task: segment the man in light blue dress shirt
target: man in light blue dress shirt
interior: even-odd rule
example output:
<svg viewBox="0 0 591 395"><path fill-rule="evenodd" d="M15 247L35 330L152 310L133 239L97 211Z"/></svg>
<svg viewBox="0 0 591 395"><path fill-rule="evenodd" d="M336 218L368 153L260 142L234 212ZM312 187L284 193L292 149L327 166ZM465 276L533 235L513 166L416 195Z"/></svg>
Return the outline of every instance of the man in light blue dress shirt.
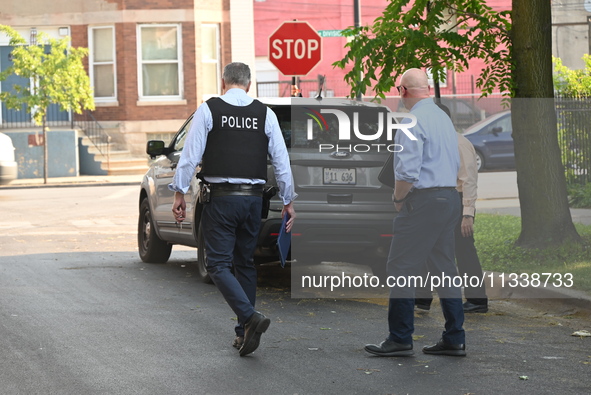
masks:
<svg viewBox="0 0 591 395"><path fill-rule="evenodd" d="M456 132L450 119L430 98L427 75L419 69L410 69L403 74L398 88L402 102L417 119L417 125L409 129L417 140L412 140L404 133L396 133L395 142L404 148L394 155L395 188L393 199L398 215L394 221L393 236L388 259L388 279L391 289L388 314L389 336L379 345L369 344L364 347L367 352L380 356L413 356L414 302L415 281L428 261L431 276L440 279L457 277L454 252L454 228L460 214L460 200L456 187L457 175L460 163ZM446 323L441 339L436 345L423 347L423 353L441 355L465 356L465 335L463 327L464 318L460 286L451 284L438 289Z"/></svg>
<svg viewBox="0 0 591 395"><path fill-rule="evenodd" d="M285 230L290 231L296 216L292 203L296 197L287 149L276 116L271 109L247 95L251 81L250 68L243 63L233 62L224 67L222 86L225 94L218 98L210 99L199 107L194 116L173 181L168 187L176 193L172 211L177 221L184 221L186 206L184 195L188 189L196 167L201 164L200 174L211 187L211 200L204 204L201 222L204 234L208 273L238 318L234 347L238 348L241 356L248 355L258 348L261 336L268 328L271 320L255 310L257 275L253 260L261 222L263 187L267 178L267 157L271 160L279 189L279 196L284 204L282 216L289 215Z"/></svg>

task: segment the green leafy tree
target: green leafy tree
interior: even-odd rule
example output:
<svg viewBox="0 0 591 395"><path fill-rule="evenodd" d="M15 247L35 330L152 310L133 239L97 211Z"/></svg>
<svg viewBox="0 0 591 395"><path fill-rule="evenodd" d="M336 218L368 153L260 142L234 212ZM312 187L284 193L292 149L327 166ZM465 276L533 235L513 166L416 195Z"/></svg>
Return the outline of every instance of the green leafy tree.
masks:
<svg viewBox="0 0 591 395"><path fill-rule="evenodd" d="M508 98L512 98L512 120L522 224L522 231L516 244L529 247L539 247L580 240L572 222L568 205L565 176L559 152L553 94L551 54L551 3L547 1L527 0L512 0L512 11L495 12L484 0L392 0L378 19L372 25L347 29L344 34L353 38L346 46L350 49L343 59L334 63L335 67L350 68L344 79L351 85L351 96L362 94L371 88L376 98L383 98L394 88L397 78L407 69L413 67L432 69L435 81L441 81L445 68L461 72L468 68L470 59L482 59L485 65L476 82L485 97L498 88Z"/></svg>
<svg viewBox="0 0 591 395"><path fill-rule="evenodd" d="M59 40L46 37L43 33L39 34L36 45L28 45L24 38L10 26L0 25L0 31L6 34L10 39L10 45L15 47L11 54L13 65L0 74L0 81L4 80L9 76L14 74L31 81L27 86L14 86L14 92L5 91L0 93L0 98L8 108L19 109L24 105L31 114L34 122L43 128L44 154L44 180L47 184L47 109L51 103L58 104L64 112L71 110L79 114L85 109L94 109L94 100L89 78L84 68L82 60L88 53L87 48L70 48L68 37ZM46 54L46 47L50 49Z"/></svg>
<svg viewBox="0 0 591 395"><path fill-rule="evenodd" d="M554 73L553 77L554 81L554 86L557 93L564 96L575 97L591 97L591 54L584 54L582 58L584 62L585 66L583 69L573 70L564 65L560 58L553 58L554 68Z"/></svg>
<svg viewBox="0 0 591 395"><path fill-rule="evenodd" d="M506 61L510 56L511 45L509 34L511 24L508 11L495 12L481 0L451 0L447 1L409 0L392 0L382 14L372 25L346 29L342 34L354 38L345 46L350 49L343 59L333 64L343 69L351 67L345 78L351 87L351 97L363 94L370 88L377 98L384 98L394 87L397 79L406 69L414 67L419 68L430 67L436 81L441 81L445 76L445 68L461 72L468 68L470 59L479 58L485 60L485 67L476 82L484 95L490 94L497 88L507 92L512 90L510 75L511 63Z"/></svg>

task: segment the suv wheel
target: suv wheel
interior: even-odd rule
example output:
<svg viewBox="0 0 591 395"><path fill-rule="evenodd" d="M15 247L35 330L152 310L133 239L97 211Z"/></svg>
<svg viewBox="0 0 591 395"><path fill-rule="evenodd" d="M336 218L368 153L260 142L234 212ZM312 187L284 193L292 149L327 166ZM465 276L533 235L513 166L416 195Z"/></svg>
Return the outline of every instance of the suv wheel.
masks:
<svg viewBox="0 0 591 395"><path fill-rule="evenodd" d="M199 225L197 239L197 263L199 275L202 281L209 284L213 283L207 271L206 262L205 240L204 239L201 223Z"/></svg>
<svg viewBox="0 0 591 395"><path fill-rule="evenodd" d="M171 255L172 245L159 238L155 231L154 222L151 213L149 203L147 198L144 198L140 206L140 212L138 224L138 248L140 257L144 263L166 263Z"/></svg>

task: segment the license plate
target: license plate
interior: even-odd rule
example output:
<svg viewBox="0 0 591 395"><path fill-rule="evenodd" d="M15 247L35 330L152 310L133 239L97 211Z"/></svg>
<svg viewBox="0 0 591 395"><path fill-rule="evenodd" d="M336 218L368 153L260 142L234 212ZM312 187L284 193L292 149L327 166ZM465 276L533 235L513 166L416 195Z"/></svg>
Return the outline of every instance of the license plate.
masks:
<svg viewBox="0 0 591 395"><path fill-rule="evenodd" d="M356 185L356 168L323 168L323 183L330 185Z"/></svg>

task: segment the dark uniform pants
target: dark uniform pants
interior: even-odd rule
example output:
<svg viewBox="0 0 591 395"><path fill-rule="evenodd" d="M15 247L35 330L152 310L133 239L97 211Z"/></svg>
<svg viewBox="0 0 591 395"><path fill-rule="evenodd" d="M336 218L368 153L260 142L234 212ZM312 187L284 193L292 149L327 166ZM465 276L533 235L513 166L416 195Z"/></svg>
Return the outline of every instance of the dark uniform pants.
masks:
<svg viewBox="0 0 591 395"><path fill-rule="evenodd" d="M219 196L211 198L210 202L205 204L201 220L203 226L205 245L207 256L207 270L212 280L238 318L238 324L235 331L238 336L243 336L244 332L243 326L246 321L254 312L256 297L257 273L254 264L253 257L256 247L261 221L262 198L258 196ZM234 274L231 273L234 266Z"/></svg>
<svg viewBox="0 0 591 395"><path fill-rule="evenodd" d="M430 268L432 276L457 276L454 251L454 228L460 214L460 198L455 188L435 188L437 189L415 190L404 203L403 208L394 221L393 237L388 260L388 280L391 287L388 317L390 335L389 340L404 344L412 344L412 335L414 331L414 287L412 277L419 277L427 261L431 262ZM442 337L445 342L453 344L465 344L465 334L463 328L464 316L461 295L461 288L452 284L438 289L446 323Z"/></svg>

